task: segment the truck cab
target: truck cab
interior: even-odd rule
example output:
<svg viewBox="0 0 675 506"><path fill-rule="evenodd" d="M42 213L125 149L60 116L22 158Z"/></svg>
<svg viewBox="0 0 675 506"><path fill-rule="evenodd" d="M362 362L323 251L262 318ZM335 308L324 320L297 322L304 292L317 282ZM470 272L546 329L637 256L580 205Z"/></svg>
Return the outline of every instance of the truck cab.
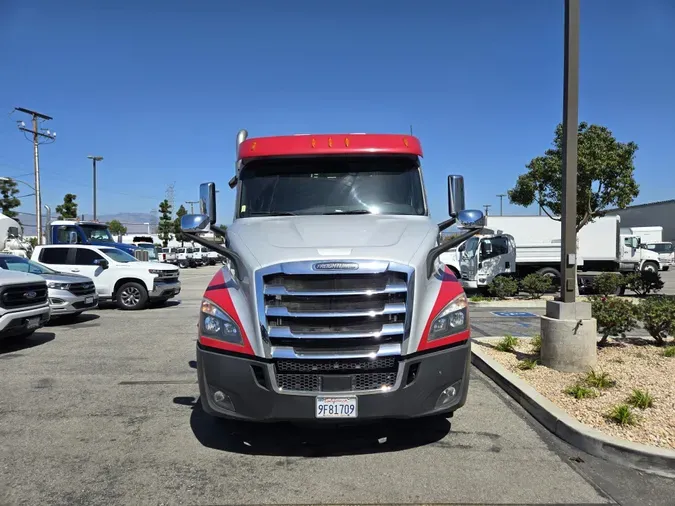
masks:
<svg viewBox="0 0 675 506"><path fill-rule="evenodd" d="M652 243L642 244L643 248L658 255L662 271L668 271L671 266L675 266L675 249L672 242L654 242Z"/></svg>
<svg viewBox="0 0 675 506"><path fill-rule="evenodd" d="M495 278L501 275L513 275L516 271L516 245L513 237L507 234L497 235L476 235L466 241L460 254L461 282L465 289L476 290L485 288Z"/></svg>
<svg viewBox="0 0 675 506"><path fill-rule="evenodd" d="M51 222L49 226L48 244L81 244L97 246L110 246L121 250L133 256L136 256L136 252L140 250L136 245L130 244L119 243L115 241L106 224L90 221L82 221L76 219L72 220L56 220Z"/></svg>
<svg viewBox="0 0 675 506"><path fill-rule="evenodd" d="M191 240L222 254L226 261L205 290L199 313L196 353L202 407L209 415L244 420L271 421L281 420L328 421L450 416L465 403L468 389L470 360L468 300L457 278L439 259L439 255L481 230L482 212L464 209L463 177L448 176L448 219L437 225L430 218L420 162L422 151L419 139L408 135L354 134L282 136L249 139L243 130L237 137L236 173L228 185L236 191L234 219L226 233L216 225L215 183L200 186L200 214L181 217L182 232ZM440 232L457 222L464 230L461 236L439 244ZM213 231L226 239L223 246L202 237Z"/></svg>

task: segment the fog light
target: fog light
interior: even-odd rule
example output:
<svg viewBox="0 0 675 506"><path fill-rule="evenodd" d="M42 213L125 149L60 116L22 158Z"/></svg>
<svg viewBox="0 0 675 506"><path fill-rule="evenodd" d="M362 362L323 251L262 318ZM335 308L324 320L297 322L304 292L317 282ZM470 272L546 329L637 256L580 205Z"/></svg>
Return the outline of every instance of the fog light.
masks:
<svg viewBox="0 0 675 506"><path fill-rule="evenodd" d="M216 391L213 395L213 399L218 406L226 410L231 411L235 411L233 403L230 397L226 394L221 391Z"/></svg>
<svg viewBox="0 0 675 506"><path fill-rule="evenodd" d="M440 408L440 407L453 404L456 400L457 396L459 392L459 384L462 382L458 382L444 389L441 393L436 403L436 408Z"/></svg>

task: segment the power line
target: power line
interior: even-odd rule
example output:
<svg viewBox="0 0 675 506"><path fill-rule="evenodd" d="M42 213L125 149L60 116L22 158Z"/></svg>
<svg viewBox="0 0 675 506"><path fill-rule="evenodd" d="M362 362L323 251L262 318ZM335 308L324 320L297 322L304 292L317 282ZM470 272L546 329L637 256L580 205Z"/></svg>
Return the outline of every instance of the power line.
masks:
<svg viewBox="0 0 675 506"><path fill-rule="evenodd" d="M168 202L169 203L171 212L175 211L174 210L175 188L175 182L174 182L167 186L165 194L165 197Z"/></svg>
<svg viewBox="0 0 675 506"><path fill-rule="evenodd" d="M485 216L488 216L489 212L489 208L493 206L492 205L486 204L487 205L483 205L483 206L485 210Z"/></svg>
<svg viewBox="0 0 675 506"><path fill-rule="evenodd" d="M196 204L200 202L198 201L186 201L185 203L190 205L190 214L194 214L194 210L193 208L194 204Z"/></svg>

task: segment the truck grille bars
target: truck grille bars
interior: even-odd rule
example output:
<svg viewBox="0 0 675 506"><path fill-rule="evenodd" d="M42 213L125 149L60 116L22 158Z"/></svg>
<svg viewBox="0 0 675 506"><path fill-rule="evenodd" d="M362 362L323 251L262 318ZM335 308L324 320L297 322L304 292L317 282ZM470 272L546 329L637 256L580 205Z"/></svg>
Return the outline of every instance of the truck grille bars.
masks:
<svg viewBox="0 0 675 506"><path fill-rule="evenodd" d="M263 286L258 296L259 318L271 355L275 359L278 387L283 390L316 392L332 390L328 385L328 374L346 375L343 379L331 378L330 383L336 387L340 383L345 391L364 391L392 387L396 381L398 359L403 341L407 338L411 319L412 303L413 271L409 267L382 261L353 261L345 262L293 262L270 267L258 274L258 287ZM383 368L382 357L391 357ZM378 367L368 367L368 360L372 360Z"/></svg>

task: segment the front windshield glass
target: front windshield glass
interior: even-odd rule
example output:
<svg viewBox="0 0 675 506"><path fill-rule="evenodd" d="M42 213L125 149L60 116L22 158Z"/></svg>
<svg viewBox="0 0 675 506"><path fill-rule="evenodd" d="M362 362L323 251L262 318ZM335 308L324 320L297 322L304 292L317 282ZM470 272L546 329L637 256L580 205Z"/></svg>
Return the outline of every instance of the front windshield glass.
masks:
<svg viewBox="0 0 675 506"><path fill-rule="evenodd" d="M349 157L327 157L297 158L251 161L242 171L240 200L238 217L289 215L362 214L426 215L426 211L417 160L413 158L397 156Z"/></svg>
<svg viewBox="0 0 675 506"><path fill-rule="evenodd" d="M107 242L114 243L115 241L106 226L88 225L80 225L87 239L101 242Z"/></svg>
<svg viewBox="0 0 675 506"><path fill-rule="evenodd" d="M123 263L134 262L139 261L135 257L123 251L116 248L100 248L99 250L112 259L117 262Z"/></svg>
<svg viewBox="0 0 675 506"><path fill-rule="evenodd" d="M21 272L41 275L42 274L58 274L58 272L47 267L22 257L0 257L0 268L8 270Z"/></svg>
<svg viewBox="0 0 675 506"><path fill-rule="evenodd" d="M474 256L475 256L478 247L479 241L480 240L476 237L471 237L473 238L468 239L465 244L464 255L465 255L470 258Z"/></svg>
<svg viewBox="0 0 675 506"><path fill-rule="evenodd" d="M669 253L673 251L673 244L671 243L660 243L658 244L650 244L646 245L646 248L657 253Z"/></svg>

